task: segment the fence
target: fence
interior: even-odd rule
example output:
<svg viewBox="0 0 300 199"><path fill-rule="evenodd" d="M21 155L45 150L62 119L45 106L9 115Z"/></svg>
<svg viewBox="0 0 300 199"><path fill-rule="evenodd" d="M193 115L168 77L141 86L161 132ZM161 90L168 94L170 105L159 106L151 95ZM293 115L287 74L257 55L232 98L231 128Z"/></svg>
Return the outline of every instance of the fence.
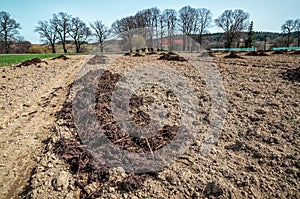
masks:
<svg viewBox="0 0 300 199"><path fill-rule="evenodd" d="M275 51L284 50L300 50L300 47L275 47L277 48L273 48L271 49Z"/></svg>
<svg viewBox="0 0 300 199"><path fill-rule="evenodd" d="M212 51L256 51L256 48L254 47L250 48L215 48L209 49Z"/></svg>

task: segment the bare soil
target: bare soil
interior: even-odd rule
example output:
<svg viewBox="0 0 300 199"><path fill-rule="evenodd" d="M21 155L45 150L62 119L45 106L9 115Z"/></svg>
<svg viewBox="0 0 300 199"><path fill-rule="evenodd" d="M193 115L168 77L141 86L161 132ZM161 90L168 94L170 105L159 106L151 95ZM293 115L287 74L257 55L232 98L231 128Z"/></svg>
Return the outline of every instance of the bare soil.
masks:
<svg viewBox="0 0 300 199"><path fill-rule="evenodd" d="M42 140L48 137L49 133L49 129L54 123L56 119L54 114L61 109L61 105L64 103L66 95L66 88L74 79L85 57L79 56L73 56L68 61L52 60L40 60L37 65L33 63L29 64L25 67L20 68L12 66L10 67L2 67L0 78L0 116L0 148L1 152L0 159L0 186L1 198L19 198L18 194L21 192L30 177L32 169L37 166L37 160L40 156L43 148Z"/></svg>
<svg viewBox="0 0 300 199"><path fill-rule="evenodd" d="M0 76L1 107L0 140L1 153L0 160L1 198L297 198L300 193L300 152L299 148L300 116L300 92L299 69L300 59L299 55L281 54L266 56L246 56L242 53L237 53L239 58L226 59L222 53L214 53L214 61L223 77L228 101L227 116L217 144L206 157L198 155L203 139L203 134L209 126L208 115L210 107L210 98L205 89L205 77L199 77L187 61L159 60L159 55L148 55L139 57L123 56L116 58L112 56L96 57L90 64L104 64L112 85L118 80L117 76L122 76L125 72L139 64L154 63L163 63L183 73L197 88L196 92L202 109L198 137L188 150L172 164L157 172L139 174L127 173L122 167L110 168L96 161L92 154L83 146L74 126L71 111L73 98L71 85L84 60L85 56L73 56L67 60L46 60L48 64L42 63L40 68L34 65L21 68L4 68ZM149 116L144 114L146 103L152 103L159 99L165 99L160 93L167 93L167 90L147 89L137 92L131 103L133 117L136 122L146 126ZM116 130L112 130L116 136L110 138L112 142L127 150L150 151L171 139L174 132L172 128L162 139L153 139L150 148L145 139L135 144L130 137L123 136ZM105 124L111 122L109 107L103 99L97 110L99 119ZM148 92L153 93L152 98L139 98ZM168 101L167 105L176 107L175 101ZM109 97L109 91L101 90ZM112 132L106 132L108 138ZM171 122L176 122L175 115ZM160 144L157 140L163 140Z"/></svg>

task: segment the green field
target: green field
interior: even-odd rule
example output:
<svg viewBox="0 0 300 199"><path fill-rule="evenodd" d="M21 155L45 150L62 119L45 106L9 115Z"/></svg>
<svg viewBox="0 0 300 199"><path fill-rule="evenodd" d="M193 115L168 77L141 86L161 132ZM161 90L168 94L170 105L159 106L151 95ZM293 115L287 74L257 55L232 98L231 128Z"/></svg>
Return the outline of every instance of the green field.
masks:
<svg viewBox="0 0 300 199"><path fill-rule="evenodd" d="M42 58L40 59L46 58L50 58L59 56L59 54L6 54L8 55L5 54L1 55L0 56L0 67L3 66L9 66L14 64L18 64L24 61L29 60L35 58Z"/></svg>

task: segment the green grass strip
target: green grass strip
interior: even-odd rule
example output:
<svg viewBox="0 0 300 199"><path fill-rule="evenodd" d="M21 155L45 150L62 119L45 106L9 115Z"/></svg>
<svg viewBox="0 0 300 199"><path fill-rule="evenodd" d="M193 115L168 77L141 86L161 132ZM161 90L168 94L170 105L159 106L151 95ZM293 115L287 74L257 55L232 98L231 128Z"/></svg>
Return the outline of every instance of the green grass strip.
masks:
<svg viewBox="0 0 300 199"><path fill-rule="evenodd" d="M21 63L21 62L35 58L41 58L39 59L47 58L51 58L59 56L59 54L1 54L0 57L0 67L3 66L10 66L12 65Z"/></svg>

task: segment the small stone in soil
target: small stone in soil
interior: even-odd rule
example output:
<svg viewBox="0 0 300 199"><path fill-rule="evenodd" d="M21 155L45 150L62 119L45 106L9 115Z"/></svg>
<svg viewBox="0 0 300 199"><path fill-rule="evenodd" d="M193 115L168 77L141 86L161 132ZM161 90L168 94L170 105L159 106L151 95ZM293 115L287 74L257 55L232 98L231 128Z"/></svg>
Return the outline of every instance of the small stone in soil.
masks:
<svg viewBox="0 0 300 199"><path fill-rule="evenodd" d="M216 184L215 182L209 182L206 186L204 190L204 194L207 196L216 196L216 197L221 195L223 194L223 190L217 185Z"/></svg>

